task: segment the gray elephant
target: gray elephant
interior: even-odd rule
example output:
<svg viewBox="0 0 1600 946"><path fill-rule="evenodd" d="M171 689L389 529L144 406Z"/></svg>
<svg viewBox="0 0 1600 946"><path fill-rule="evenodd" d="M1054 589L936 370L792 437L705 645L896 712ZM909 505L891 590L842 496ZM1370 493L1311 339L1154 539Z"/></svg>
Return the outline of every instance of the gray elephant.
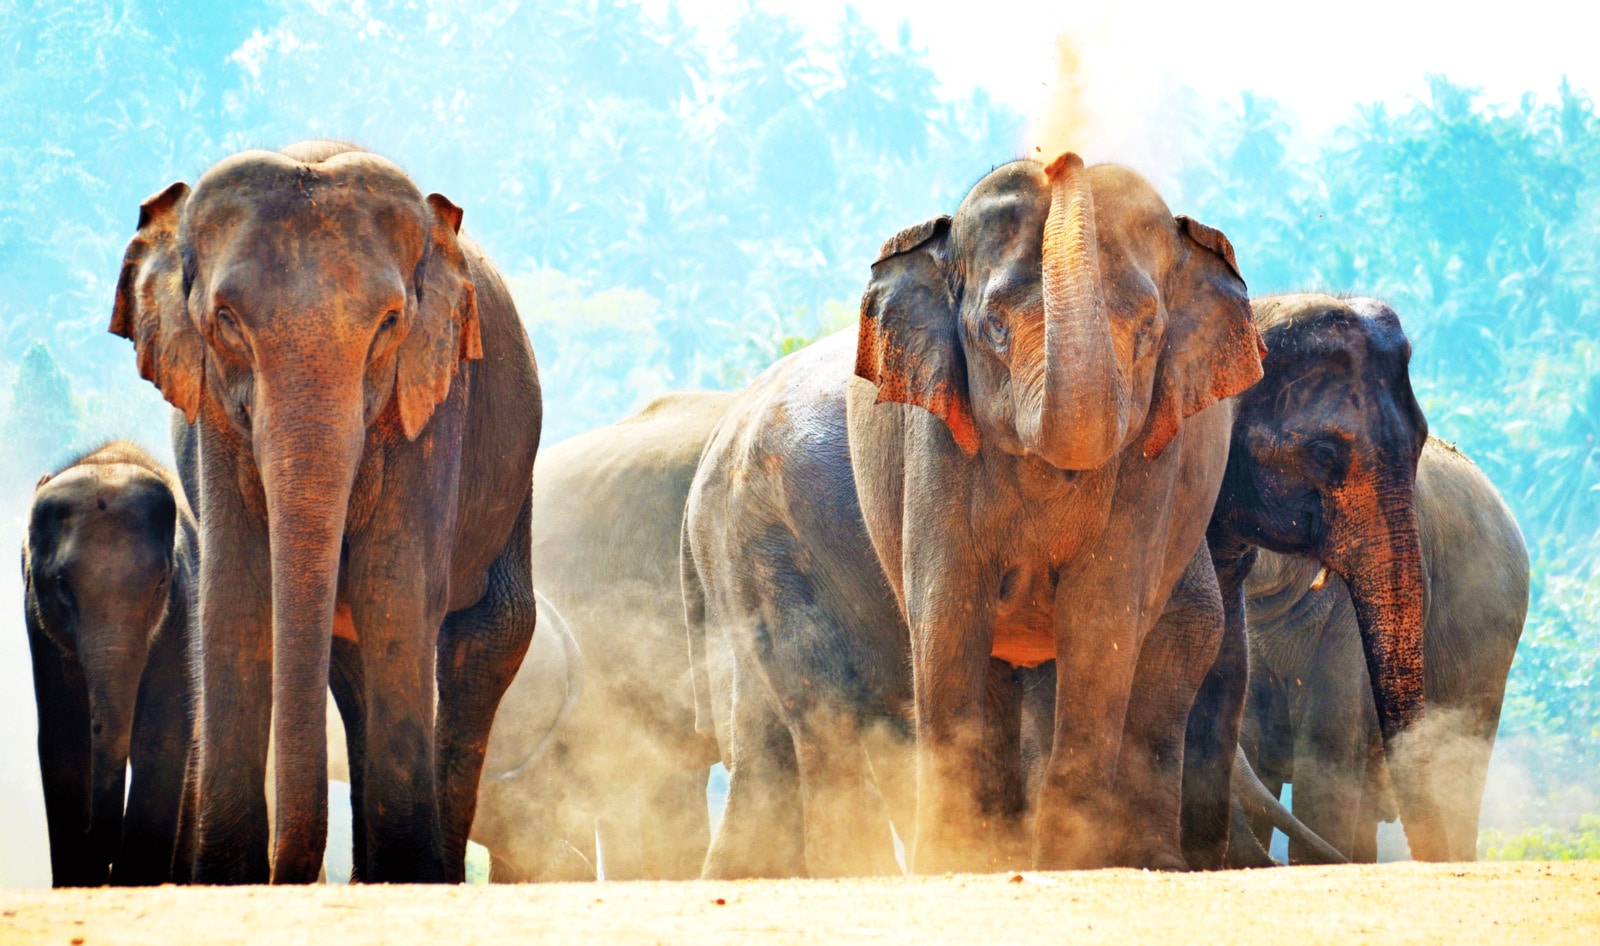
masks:
<svg viewBox="0 0 1600 946"><path fill-rule="evenodd" d="M198 549L195 520L174 475L133 444L114 441L42 478L35 492L22 554L25 620L32 657L39 726L38 747L44 791L54 885L155 884L173 880L180 830L180 813L194 717L190 657Z"/></svg>
<svg viewBox="0 0 1600 946"><path fill-rule="evenodd" d="M1122 167L1086 167L1070 153L1047 165L1015 161L977 183L954 215L905 229L884 244L863 297L859 332L827 339L760 377L713 433L689 497L685 572L703 591L707 633L733 639L730 806L707 861L708 873L800 873L796 842L773 843L758 812L799 808L772 801L782 787L804 803L804 869L814 874L873 870L857 846L868 830L861 753L852 744L868 717L912 719L917 740L915 871L989 867L1019 834L1037 866L1180 866L1179 807L1183 721L1219 642L1222 608L1203 537L1225 464L1232 396L1260 377L1259 343L1243 283L1224 235L1169 210L1147 182ZM1025 805L1015 779L998 797L984 771L991 746L1015 744L1016 715L987 710L991 658L1019 667L1057 658L1059 690L1051 751L1029 839L1016 816ZM1140 821L1119 851L1106 827ZM1115 789L1141 784L1125 812Z"/></svg>
<svg viewBox="0 0 1600 946"><path fill-rule="evenodd" d="M1299 817L1354 861L1375 860L1377 822L1395 817L1356 613L1347 583L1310 558L1261 553L1247 581L1251 668L1244 741L1269 790L1293 782L1293 808ZM1529 595L1529 560L1521 533L1508 508L1486 475L1451 445L1429 437L1418 465L1415 498L1424 567L1423 674L1428 711L1419 737L1428 741L1451 860L1475 859L1480 804L1509 671L1525 619ZM1302 855L1291 843L1291 860Z"/></svg>
<svg viewBox="0 0 1600 946"><path fill-rule="evenodd" d="M473 837L491 850L494 880L594 879L599 856L607 879L675 879L699 876L709 838L706 792L708 767L717 760L716 743L697 734L678 569L679 539L684 501L705 437L734 397L727 393L691 392L663 396L628 418L542 450L535 464L535 585L571 632L546 636L545 603L541 603L539 632L503 703L492 730Z"/></svg>

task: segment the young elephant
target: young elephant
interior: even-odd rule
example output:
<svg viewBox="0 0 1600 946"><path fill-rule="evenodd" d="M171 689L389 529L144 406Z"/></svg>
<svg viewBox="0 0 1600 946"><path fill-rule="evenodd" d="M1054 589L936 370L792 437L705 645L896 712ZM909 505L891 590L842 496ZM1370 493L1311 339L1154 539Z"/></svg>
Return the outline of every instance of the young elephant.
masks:
<svg viewBox="0 0 1600 946"><path fill-rule="evenodd" d="M42 478L35 492L23 553L24 611L32 658L39 725L38 749L45 795L54 885L157 884L172 880L181 801L193 722L190 652L198 544L194 519L175 477L135 445L115 441ZM125 797L125 776L131 763L132 779Z"/></svg>
<svg viewBox="0 0 1600 946"><path fill-rule="evenodd" d="M1246 583L1251 651L1251 684L1245 729L1257 765L1271 791L1293 782L1295 812L1354 861L1375 860L1377 822L1393 805L1357 615L1345 580L1323 572L1316 559L1262 552ZM1418 462L1415 498L1425 582L1422 636L1424 689L1429 710L1419 736L1429 744L1435 767L1433 783L1442 810L1450 860L1472 860L1476 855L1479 809L1509 671L1526 616L1529 594L1529 559L1518 525L1488 477L1457 449L1430 436ZM1291 843L1291 861L1304 855Z"/></svg>
<svg viewBox="0 0 1600 946"><path fill-rule="evenodd" d="M140 372L184 415L198 444L195 494L204 551L199 587L201 688L195 880L209 883L312 882L321 868L327 828L326 692L331 688L346 725L351 763L356 877L370 882L460 881L490 722L533 634L535 611L531 574L531 477L543 410L533 352L512 301L490 261L460 230L462 211L441 195L424 196L398 166L348 144L309 141L278 152L250 151L219 161L193 187L176 183L141 205L138 231L126 251L109 330L135 342ZM276 815L269 859L264 779L269 727L274 738Z"/></svg>

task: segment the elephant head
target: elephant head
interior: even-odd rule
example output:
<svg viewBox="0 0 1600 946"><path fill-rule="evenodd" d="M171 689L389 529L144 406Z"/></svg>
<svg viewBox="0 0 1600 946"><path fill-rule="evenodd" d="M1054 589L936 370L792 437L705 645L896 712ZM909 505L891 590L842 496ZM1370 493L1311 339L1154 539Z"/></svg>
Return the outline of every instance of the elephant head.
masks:
<svg viewBox="0 0 1600 946"><path fill-rule="evenodd" d="M1356 613L1383 737L1391 759L1403 820L1416 858L1438 858L1446 851L1439 815L1428 784L1426 746L1414 744L1395 760L1396 740L1424 711L1422 664L1424 581L1418 525L1413 505L1416 469L1429 429L1409 383L1410 344L1394 311L1379 300L1305 294L1267 298L1256 303L1256 317L1269 347L1263 382L1241 397L1216 524L1245 541L1277 552L1314 557L1347 582Z"/></svg>
<svg viewBox="0 0 1600 946"><path fill-rule="evenodd" d="M1035 455L1063 470L1095 470L1137 442L1146 458L1155 458L1177 434L1183 418L1248 387L1261 376L1261 347L1231 245L1222 233L1186 217L1175 217L1147 181L1125 168L1108 165L1085 168L1079 156L1067 152L1046 166L1024 160L998 168L975 186L952 217L940 217L907 229L884 243L863 299L856 375L879 385L878 400L918 404L943 419L958 446L971 457L985 442L1006 453Z"/></svg>
<svg viewBox="0 0 1600 946"><path fill-rule="evenodd" d="M56 476L43 478L35 494L22 560L32 619L81 671L89 709L89 811L84 813L97 870L113 863L121 840L127 770L139 691L151 650L167 621L179 564L175 554L178 502L168 481L150 470L126 462L77 463Z"/></svg>
<svg viewBox="0 0 1600 946"><path fill-rule="evenodd" d="M449 390L460 363L482 356L474 288L459 230L462 211L441 195L423 196L399 168L377 156L335 143L311 141L280 153L251 151L222 160L192 188L178 182L142 204L138 229L126 252L109 330L136 343L139 369L186 416L234 445L241 485L267 523L270 549L278 850L285 851L284 830L318 831L326 816L323 712L341 547L353 484L367 444L416 440Z"/></svg>

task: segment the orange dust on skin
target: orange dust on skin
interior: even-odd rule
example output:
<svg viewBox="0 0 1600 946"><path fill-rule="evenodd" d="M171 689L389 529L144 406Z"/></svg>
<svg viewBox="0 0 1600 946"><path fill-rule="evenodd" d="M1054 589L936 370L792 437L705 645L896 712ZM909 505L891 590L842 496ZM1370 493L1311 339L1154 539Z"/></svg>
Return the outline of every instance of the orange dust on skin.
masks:
<svg viewBox="0 0 1600 946"><path fill-rule="evenodd" d="M347 603L341 602L337 604L334 617L333 632L333 637L357 643L358 637L350 607Z"/></svg>

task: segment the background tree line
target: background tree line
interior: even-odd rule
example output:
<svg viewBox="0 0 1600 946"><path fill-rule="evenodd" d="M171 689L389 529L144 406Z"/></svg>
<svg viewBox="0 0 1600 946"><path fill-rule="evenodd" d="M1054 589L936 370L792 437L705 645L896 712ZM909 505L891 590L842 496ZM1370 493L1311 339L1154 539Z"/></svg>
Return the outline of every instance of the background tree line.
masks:
<svg viewBox="0 0 1600 946"><path fill-rule="evenodd" d="M136 377L130 350L104 331L119 260L141 198L238 150L318 136L348 138L384 154L465 208L467 227L506 272L536 345L547 390L547 441L616 419L660 391L697 386L735 387L785 351L851 320L876 246L899 227L953 208L970 183L1021 150L1025 118L979 91L955 96L942 87L907 29L882 37L850 12L820 37L750 1L725 37L701 36L675 13L652 19L633 0L549 0L484 4L438 0L284 0L236 5L175 0L0 0L0 253L0 376L8 389L1 486L19 504L40 470L103 437L131 435L160 446L166 429L159 395ZM1366 106L1320 143L1306 142L1276 102L1248 93L1235 103L1186 102L1181 161L1153 172L1173 206L1228 232L1254 291L1318 288L1382 296L1401 313L1414 344L1413 378L1435 433L1460 445L1500 485L1526 533L1534 560L1534 600L1502 722L1502 744L1530 760L1535 792L1555 820L1592 805L1600 760L1600 320L1600 128L1592 99L1564 85L1508 105L1480 101L1474 91L1433 76L1429 98L1398 111Z"/></svg>

